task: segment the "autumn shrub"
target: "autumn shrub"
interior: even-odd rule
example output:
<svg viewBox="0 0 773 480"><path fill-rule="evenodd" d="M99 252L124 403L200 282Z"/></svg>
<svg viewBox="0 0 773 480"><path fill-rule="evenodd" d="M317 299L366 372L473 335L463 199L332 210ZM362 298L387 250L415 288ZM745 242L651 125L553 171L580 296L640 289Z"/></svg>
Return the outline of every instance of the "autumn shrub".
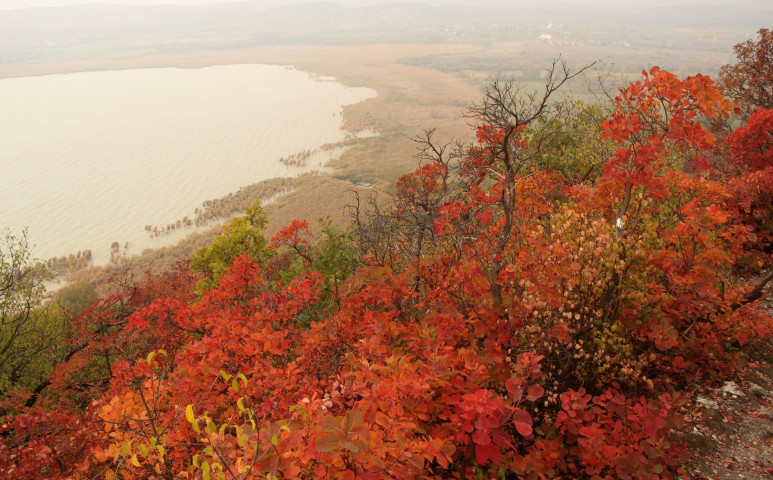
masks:
<svg viewBox="0 0 773 480"><path fill-rule="evenodd" d="M727 135L726 143L729 151L729 172L722 172L729 185L731 210L742 223L751 227L754 234L745 246L747 264L751 271L758 272L769 262L773 253L773 197L773 133L773 110L759 108L749 118L747 124L735 130Z"/></svg>

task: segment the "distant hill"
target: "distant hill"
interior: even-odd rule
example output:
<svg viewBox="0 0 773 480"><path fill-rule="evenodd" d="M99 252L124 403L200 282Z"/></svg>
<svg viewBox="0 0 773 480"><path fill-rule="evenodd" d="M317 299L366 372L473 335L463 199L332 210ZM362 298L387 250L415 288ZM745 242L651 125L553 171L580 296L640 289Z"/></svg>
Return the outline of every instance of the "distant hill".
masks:
<svg viewBox="0 0 773 480"><path fill-rule="evenodd" d="M688 5L664 7L611 8L564 1L537 2L533 1L509 2L471 7L467 4L430 5L422 3L390 3L358 7L345 6L332 2L310 2L277 6L277 2L263 0L205 5L171 5L137 6L101 4L0 11L0 64L87 60L206 49L226 49L263 45L495 42L542 38L553 38L568 43L641 45L668 48L683 47L729 51L729 46L760 28L760 19L771 18L773 6L725 6Z"/></svg>

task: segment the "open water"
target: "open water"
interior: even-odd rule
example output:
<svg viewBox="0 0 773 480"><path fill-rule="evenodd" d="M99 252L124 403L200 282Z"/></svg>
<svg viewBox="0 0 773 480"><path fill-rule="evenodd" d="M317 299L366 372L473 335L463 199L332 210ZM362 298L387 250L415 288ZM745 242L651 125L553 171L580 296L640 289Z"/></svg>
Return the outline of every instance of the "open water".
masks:
<svg viewBox="0 0 773 480"><path fill-rule="evenodd" d="M177 241L174 235L154 238L145 231L145 225L163 226L186 216L192 219L194 209L205 200L219 198L244 186L270 178L292 176L320 168L318 161L303 168L284 166L278 158L343 140L342 107L376 96L372 89L346 87L327 78L319 79L290 67L261 65L231 65L192 69L163 68L108 71L0 79L0 226L17 234L27 226L36 257L43 259L91 248L96 264L107 262L111 242L118 241L122 247L129 241L131 253Z"/></svg>

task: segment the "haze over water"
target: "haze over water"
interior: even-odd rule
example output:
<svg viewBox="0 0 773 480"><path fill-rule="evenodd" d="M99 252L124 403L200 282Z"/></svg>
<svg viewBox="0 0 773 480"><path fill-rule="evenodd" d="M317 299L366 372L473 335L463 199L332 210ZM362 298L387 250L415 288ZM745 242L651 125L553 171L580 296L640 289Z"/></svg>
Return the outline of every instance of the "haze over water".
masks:
<svg viewBox="0 0 773 480"><path fill-rule="evenodd" d="M0 225L17 234L27 225L36 257L43 259L92 248L96 264L107 261L111 242L129 243L131 253L174 242L175 236L150 237L144 225L164 226L186 216L194 218L193 210L205 200L221 197L244 186L270 178L292 176L321 167L316 162L303 168L284 166L278 158L343 140L342 107L376 96L372 89L346 87L331 81L316 81L308 74L288 67L261 65L233 65L191 69L139 69L0 79Z"/></svg>

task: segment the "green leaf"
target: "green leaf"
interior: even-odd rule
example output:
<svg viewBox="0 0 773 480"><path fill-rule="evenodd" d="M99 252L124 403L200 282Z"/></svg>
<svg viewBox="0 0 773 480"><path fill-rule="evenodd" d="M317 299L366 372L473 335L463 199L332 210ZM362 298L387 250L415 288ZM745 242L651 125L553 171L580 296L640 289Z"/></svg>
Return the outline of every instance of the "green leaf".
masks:
<svg viewBox="0 0 773 480"><path fill-rule="evenodd" d="M128 442L124 442L121 447L121 454L125 456L129 454L130 450L130 443Z"/></svg>
<svg viewBox="0 0 773 480"><path fill-rule="evenodd" d="M148 448L143 444L139 444L138 449L143 458L147 458L148 454Z"/></svg>
<svg viewBox="0 0 773 480"><path fill-rule="evenodd" d="M233 379L231 382L232 389L238 393L239 387L238 383L236 379Z"/></svg>
<svg viewBox="0 0 773 480"><path fill-rule="evenodd" d="M157 353L152 351L147 355L146 359L148 364L150 364L155 356L156 354Z"/></svg>
<svg viewBox="0 0 773 480"><path fill-rule="evenodd" d="M198 459L199 455L197 454L196 453L193 457L192 461L194 466L198 468L200 465Z"/></svg>
<svg viewBox="0 0 773 480"><path fill-rule="evenodd" d="M220 370L219 373L223 378L225 382L229 382L232 377L232 375L227 373L223 370Z"/></svg>

